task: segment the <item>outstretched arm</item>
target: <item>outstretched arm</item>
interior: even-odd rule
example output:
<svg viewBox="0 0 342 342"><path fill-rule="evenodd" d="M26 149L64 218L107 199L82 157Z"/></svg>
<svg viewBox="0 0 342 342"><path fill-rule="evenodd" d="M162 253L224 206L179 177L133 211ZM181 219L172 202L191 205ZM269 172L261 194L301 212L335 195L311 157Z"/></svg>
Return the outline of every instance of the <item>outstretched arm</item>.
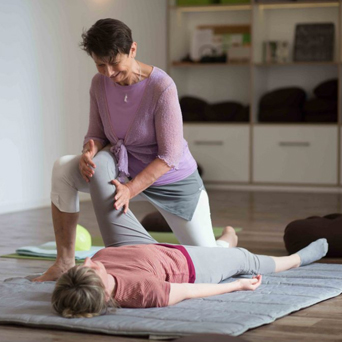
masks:
<svg viewBox="0 0 342 342"><path fill-rule="evenodd" d="M256 276L250 279L239 279L235 281L230 283L218 284L201 284L180 283L182 284L175 283L171 283L171 286L168 305L173 305L178 303L186 299L207 297L236 291L247 290L254 290L261 285L262 278L261 274Z"/></svg>

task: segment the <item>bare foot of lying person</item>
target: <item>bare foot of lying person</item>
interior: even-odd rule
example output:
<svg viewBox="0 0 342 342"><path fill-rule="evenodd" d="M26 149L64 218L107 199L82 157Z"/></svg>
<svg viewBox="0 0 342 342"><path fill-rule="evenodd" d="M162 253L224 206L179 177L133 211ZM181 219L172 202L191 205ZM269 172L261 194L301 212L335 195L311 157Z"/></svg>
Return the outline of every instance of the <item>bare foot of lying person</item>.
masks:
<svg viewBox="0 0 342 342"><path fill-rule="evenodd" d="M229 247L232 248L237 246L238 242L238 238L235 231L233 227L229 226L228 226L224 228L222 234L217 240L221 240L229 243Z"/></svg>
<svg viewBox="0 0 342 342"><path fill-rule="evenodd" d="M67 264L69 265L63 264L59 264L55 263L42 275L31 280L34 282L54 281L56 280L64 273L66 272L75 265L75 263Z"/></svg>

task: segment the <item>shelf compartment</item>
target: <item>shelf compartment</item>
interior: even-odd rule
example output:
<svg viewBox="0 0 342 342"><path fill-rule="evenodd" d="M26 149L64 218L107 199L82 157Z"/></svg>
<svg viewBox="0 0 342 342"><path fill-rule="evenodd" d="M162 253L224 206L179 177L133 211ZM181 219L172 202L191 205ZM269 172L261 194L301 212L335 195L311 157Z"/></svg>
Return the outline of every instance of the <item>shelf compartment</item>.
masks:
<svg viewBox="0 0 342 342"><path fill-rule="evenodd" d="M175 10L178 12L182 13L201 12L233 11L251 11L253 6L251 5L253 4L238 4L226 5L216 4L218 5L214 5L182 6L170 6L170 10Z"/></svg>
<svg viewBox="0 0 342 342"><path fill-rule="evenodd" d="M314 8L320 8L335 7L339 7L339 2L337 1L323 1L325 2L319 1L300 1L295 3L293 2L289 2L286 1L282 2L256 2L256 6L261 10L283 9Z"/></svg>
<svg viewBox="0 0 342 342"><path fill-rule="evenodd" d="M306 66L311 66L309 65L316 66L321 66L328 65L326 66L336 65L336 66L340 63L336 62L296 62L278 63L260 63L256 62L258 63L253 63L254 66L259 67L264 67L283 66L297 66L295 65L301 66L305 65Z"/></svg>
<svg viewBox="0 0 342 342"><path fill-rule="evenodd" d="M253 181L257 182L288 183L337 185L337 145L338 133L337 126L330 126L326 125L316 126L284 127L281 125L270 127L266 125L262 125L254 127L253 142Z"/></svg>
<svg viewBox="0 0 342 342"><path fill-rule="evenodd" d="M338 1L302 1L294 3L289 1L279 2L268 2L263 1L259 2L255 2L255 6L262 10L280 9L313 8L339 7L340 5ZM190 12L204 12L227 11L248 11L253 9L253 4L247 4L218 4L208 5L186 6L170 6L169 8L172 10L176 10L179 12L189 13Z"/></svg>
<svg viewBox="0 0 342 342"><path fill-rule="evenodd" d="M330 121L325 121L321 120L323 121L297 121L299 122L293 121L282 121L258 121L251 124L256 127L260 126L264 126L275 127L275 126L280 127L278 126L285 127L300 127L317 126L321 126L323 125L329 127L338 127L339 125L337 121L335 120L334 122Z"/></svg>
<svg viewBox="0 0 342 342"><path fill-rule="evenodd" d="M207 63L191 62L187 62L175 61L171 63L172 68L173 67L196 67L219 66L248 66L252 65L256 67L276 67L281 66L279 67L292 66L330 66L334 65L337 66L342 63L336 62L300 62L278 63L251 63L247 61L245 62L240 62L218 63Z"/></svg>
<svg viewBox="0 0 342 342"><path fill-rule="evenodd" d="M295 45L296 28L298 24L314 24L333 23L335 26L335 36L334 40L335 50L333 57L330 61L316 62L303 62L306 63L318 63L313 65L320 65L320 63L325 63L325 65L333 65L339 60L339 56L338 52L340 47L339 38L339 30L340 24L339 11L339 7L328 7L324 9L313 7L305 9L298 9L294 7L276 11L265 11L261 10L259 4L255 7L260 9L253 12L253 39L252 43L253 49L253 62L259 65L270 64L274 65L278 63L267 63L264 59L264 46L265 42L276 41L288 41L288 58L285 64L291 64L295 65L300 62L293 61Z"/></svg>
<svg viewBox="0 0 342 342"><path fill-rule="evenodd" d="M188 142L189 148L194 157L203 169L203 181L234 182L249 182L249 125L229 125L225 123L218 123L211 125L207 125L206 123L194 125L188 123L184 125L184 136Z"/></svg>
<svg viewBox="0 0 342 342"><path fill-rule="evenodd" d="M225 66L223 67L230 66L250 66L250 62L239 62L219 63L209 63L181 62L172 62L171 66L174 67L188 67L193 68L204 67L208 67L215 66L213 67L222 66L220 67Z"/></svg>

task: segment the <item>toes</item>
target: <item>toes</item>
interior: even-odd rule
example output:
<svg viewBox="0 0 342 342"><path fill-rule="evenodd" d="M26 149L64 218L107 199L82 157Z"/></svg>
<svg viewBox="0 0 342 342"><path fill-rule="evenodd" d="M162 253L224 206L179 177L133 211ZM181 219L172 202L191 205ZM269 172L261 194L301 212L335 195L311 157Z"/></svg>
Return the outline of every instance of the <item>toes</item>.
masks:
<svg viewBox="0 0 342 342"><path fill-rule="evenodd" d="M228 232L236 234L235 233L235 231L233 227L229 226L226 227L226 228Z"/></svg>

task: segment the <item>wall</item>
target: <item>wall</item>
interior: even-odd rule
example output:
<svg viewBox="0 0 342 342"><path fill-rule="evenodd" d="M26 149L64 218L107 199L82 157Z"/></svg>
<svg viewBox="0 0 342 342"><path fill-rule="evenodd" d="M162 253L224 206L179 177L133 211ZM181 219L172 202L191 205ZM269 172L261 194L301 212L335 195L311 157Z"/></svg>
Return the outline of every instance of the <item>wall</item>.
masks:
<svg viewBox="0 0 342 342"><path fill-rule="evenodd" d="M90 28L98 19L110 17L123 21L132 29L134 41L138 44L137 59L166 70L166 17L166 8L167 4L165 0L71 0L0 0L0 141L1 153L0 182L0 213L29 209L49 205L50 180L52 165L58 157L67 154L79 154L82 148L82 141L88 127L88 93L91 79L96 72L95 64L89 56L78 47L81 37L82 30Z"/></svg>

